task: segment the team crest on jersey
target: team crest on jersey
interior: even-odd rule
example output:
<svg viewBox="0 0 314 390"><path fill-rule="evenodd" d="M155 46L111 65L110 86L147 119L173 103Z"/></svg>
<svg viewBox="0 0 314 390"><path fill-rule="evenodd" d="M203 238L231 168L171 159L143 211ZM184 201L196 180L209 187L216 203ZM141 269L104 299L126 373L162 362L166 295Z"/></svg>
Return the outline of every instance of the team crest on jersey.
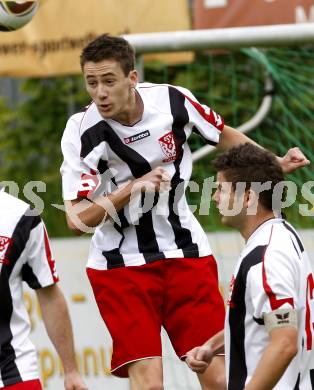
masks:
<svg viewBox="0 0 314 390"><path fill-rule="evenodd" d="M177 155L176 146L174 136L172 131L169 132L162 137L158 139L163 152L167 158L162 161L164 162L168 162L173 161L176 159Z"/></svg>
<svg viewBox="0 0 314 390"><path fill-rule="evenodd" d="M0 264L9 264L8 258L7 260L6 257L5 258L8 249L11 243L12 239L4 236L0 236Z"/></svg>

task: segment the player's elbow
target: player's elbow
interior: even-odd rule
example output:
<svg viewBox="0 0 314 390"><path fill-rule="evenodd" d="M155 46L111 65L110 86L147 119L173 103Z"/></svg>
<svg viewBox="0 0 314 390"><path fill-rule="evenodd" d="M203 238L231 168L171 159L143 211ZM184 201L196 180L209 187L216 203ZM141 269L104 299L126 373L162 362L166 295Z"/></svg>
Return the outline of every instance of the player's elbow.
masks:
<svg viewBox="0 0 314 390"><path fill-rule="evenodd" d="M71 233L73 233L77 236L80 236L84 234L84 232L79 229L75 227L69 229L73 232Z"/></svg>
<svg viewBox="0 0 314 390"><path fill-rule="evenodd" d="M65 218L67 219L67 224L68 228L72 231L71 232L78 236L80 236L84 234L84 231L79 228L69 217Z"/></svg>

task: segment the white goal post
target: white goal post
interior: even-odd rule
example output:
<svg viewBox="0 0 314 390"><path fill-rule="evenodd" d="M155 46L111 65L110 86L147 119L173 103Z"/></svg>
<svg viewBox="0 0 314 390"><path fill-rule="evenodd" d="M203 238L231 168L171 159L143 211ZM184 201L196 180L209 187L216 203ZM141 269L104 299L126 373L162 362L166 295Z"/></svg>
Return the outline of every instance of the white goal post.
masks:
<svg viewBox="0 0 314 390"><path fill-rule="evenodd" d="M314 43L314 23L304 23L300 24L289 24L251 27L244 27L211 29L149 33L124 35L124 38L128 40L135 48L138 54L142 54L164 52L170 52L190 50L206 49L233 49L243 47L248 47L283 46L297 44Z"/></svg>
<svg viewBox="0 0 314 390"><path fill-rule="evenodd" d="M284 46L296 44L314 43L314 23L293 24L247 27L228 28L196 30L188 31L163 32L125 35L124 38L128 40L135 48L138 56L137 66L142 80L143 78L143 63L141 59L141 54L164 52L172 52L188 50L213 49L237 49L243 47L249 47ZM238 131L247 132L257 127L266 117L272 105L272 93L266 93L262 101L258 110L252 118L238 127ZM215 148L207 144L193 153L192 158L194 162L199 160L212 152ZM265 82L265 91L269 91L273 89L273 83L270 76L266 71Z"/></svg>

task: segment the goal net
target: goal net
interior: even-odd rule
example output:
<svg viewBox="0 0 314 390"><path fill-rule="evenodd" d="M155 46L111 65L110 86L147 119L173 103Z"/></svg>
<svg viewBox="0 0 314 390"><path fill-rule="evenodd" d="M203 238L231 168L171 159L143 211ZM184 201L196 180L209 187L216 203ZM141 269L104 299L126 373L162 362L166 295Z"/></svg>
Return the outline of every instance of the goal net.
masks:
<svg viewBox="0 0 314 390"><path fill-rule="evenodd" d="M314 195L310 193L313 186L314 174L313 164L314 160L314 134L313 129L314 109L314 59L313 44L295 47L267 48L261 49L247 48L231 51L204 51L196 53L193 63L177 65L167 65L159 63L147 63L145 69L145 79L154 82L162 82L185 86L193 92L200 102L208 105L223 116L227 124L234 127L240 126L254 116L266 95L271 97L270 109L259 125L248 133L249 137L278 155L283 156L289 148L298 146L312 162L310 166L297 170L294 174L287 175L286 179L296 184L290 186L284 210L290 222L299 228L314 227ZM196 181L201 187L204 179L215 174L211 166L211 161L215 154L214 152L194 163L192 180ZM195 214L207 231L211 231L221 227L215 207L211 204L210 215L200 215L198 208ZM199 204L202 191L189 194L191 205ZM196 150L203 146L201 138L195 136L192 140L192 149ZM265 80L268 75L272 78L272 87L265 88ZM300 210L300 204L304 204L310 216Z"/></svg>

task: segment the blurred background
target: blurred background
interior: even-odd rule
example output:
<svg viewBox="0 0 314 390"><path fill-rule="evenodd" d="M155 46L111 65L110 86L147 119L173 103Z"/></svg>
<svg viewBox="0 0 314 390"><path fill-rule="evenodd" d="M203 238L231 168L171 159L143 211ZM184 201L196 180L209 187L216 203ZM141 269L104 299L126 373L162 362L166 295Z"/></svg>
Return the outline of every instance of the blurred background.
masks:
<svg viewBox="0 0 314 390"><path fill-rule="evenodd" d="M42 214L53 242L60 272L65 277L62 281L75 319L75 330L79 345L82 371L92 383L92 390L103 389L103 383L110 383L108 389L127 389L127 382L110 379L108 363L104 363L104 356L110 355L110 340L100 321L84 272L89 239L65 238L71 235L66 226L64 213L53 205L62 205L60 167L62 161L60 141L68 117L89 103L79 68L79 54L85 45L101 33L122 34L138 49L137 66L143 81L181 85L191 90L200 102L211 107L225 118L225 122L234 127L245 127L249 136L278 155L284 155L290 147L299 146L311 161L310 165L285 178L293 183L286 200L285 212L291 224L300 229L308 250L314 256L313 240L314 216L314 50L314 0L170 0L88 0L42 0L38 11L30 23L16 32L0 32L0 181L11 193L36 205L41 205ZM192 178L199 186L200 191L188 193L189 203L196 206L195 214L207 232L219 263L222 292L226 291L233 263L243 244L237 233L224 232L203 180L215 175L211 165L215 152L196 159ZM41 342L40 362L46 389L60 390L61 373L57 369L57 364L44 335L34 337ZM197 382L169 352L169 365L166 371L166 389L199 389ZM194 152L205 146L201 139L193 136L190 144ZM146 34L172 32L168 45L155 43L163 42L163 36ZM35 313L32 292L27 292L30 313ZM185 33L184 37L196 37L196 43L185 43L179 32ZM88 331L92 317L96 328L93 332ZM85 325L77 329L81 321L86 322L86 332L82 334ZM91 313L87 318L81 319L84 312ZM41 328L34 325L34 331L42 332ZM199 44L206 34L206 43ZM32 192L41 199L31 196ZM99 348L106 348L98 354Z"/></svg>

